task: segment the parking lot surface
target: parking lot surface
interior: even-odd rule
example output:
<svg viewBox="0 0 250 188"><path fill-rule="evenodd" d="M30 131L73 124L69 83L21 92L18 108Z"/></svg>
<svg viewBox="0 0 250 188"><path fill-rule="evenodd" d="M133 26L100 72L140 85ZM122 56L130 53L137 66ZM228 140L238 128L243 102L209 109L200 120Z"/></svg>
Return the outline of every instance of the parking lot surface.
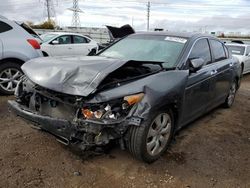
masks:
<svg viewBox="0 0 250 188"><path fill-rule="evenodd" d="M127 151L121 151L118 146L114 146L108 153L97 156L88 156L77 154L56 141L54 137L44 132L32 129L29 124L13 115L9 114L6 102L13 97L0 96L0 187L106 187L220 187L250 187L250 75L246 75L243 80L234 105L231 109L218 108L210 113L197 120L178 133L175 141L172 145L170 150L157 161L151 165L143 163L134 159Z"/></svg>

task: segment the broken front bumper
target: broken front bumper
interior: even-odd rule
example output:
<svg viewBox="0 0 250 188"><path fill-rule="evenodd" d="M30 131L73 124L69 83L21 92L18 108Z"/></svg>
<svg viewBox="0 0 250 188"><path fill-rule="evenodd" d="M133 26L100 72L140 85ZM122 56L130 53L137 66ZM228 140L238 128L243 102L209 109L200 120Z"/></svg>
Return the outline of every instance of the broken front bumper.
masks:
<svg viewBox="0 0 250 188"><path fill-rule="evenodd" d="M66 120L59 119L55 118L52 118L47 116L43 116L31 111L27 108L26 107L21 105L15 101L10 100L9 99L8 104L10 111L13 111L16 115L21 117L33 123L36 127L47 131L57 136L70 140L70 133L74 131L74 130L71 129L73 128L72 123Z"/></svg>
<svg viewBox="0 0 250 188"><path fill-rule="evenodd" d="M70 121L62 119L41 115L31 110L15 101L9 100L8 104L10 111L13 111L16 115L21 117L33 123L36 127L46 131L56 136L62 140L60 141L67 141L67 145L68 144L76 140L77 140L86 144L87 145L102 145L107 144L110 140L122 137L126 131L129 125L137 125L140 123L140 119L136 118L122 119L118 121L110 122L101 122L86 120L80 120Z"/></svg>

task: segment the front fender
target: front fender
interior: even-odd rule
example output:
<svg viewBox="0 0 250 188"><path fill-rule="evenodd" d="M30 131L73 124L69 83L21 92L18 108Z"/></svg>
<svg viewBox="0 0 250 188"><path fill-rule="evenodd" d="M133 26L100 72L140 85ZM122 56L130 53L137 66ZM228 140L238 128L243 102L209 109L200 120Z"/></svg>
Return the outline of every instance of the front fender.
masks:
<svg viewBox="0 0 250 188"><path fill-rule="evenodd" d="M121 98L125 96L143 92L145 94L143 99L133 108L129 114L129 116L138 117L142 119L146 119L153 112L160 109L165 108L170 104L174 104L178 105L177 108L182 103L184 91L189 73L187 70L175 70L171 71L164 71L132 82L98 93L90 100L85 102L90 103L98 103L107 102L114 99Z"/></svg>

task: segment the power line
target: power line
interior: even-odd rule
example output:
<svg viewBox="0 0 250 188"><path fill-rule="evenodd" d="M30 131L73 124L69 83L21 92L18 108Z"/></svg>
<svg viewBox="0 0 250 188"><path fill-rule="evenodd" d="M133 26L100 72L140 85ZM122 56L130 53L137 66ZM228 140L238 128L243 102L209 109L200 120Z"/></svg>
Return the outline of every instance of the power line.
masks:
<svg viewBox="0 0 250 188"><path fill-rule="evenodd" d="M149 1L147 4L147 31L149 31L149 26L150 22L149 24L150 20L150 8L151 6Z"/></svg>
<svg viewBox="0 0 250 188"><path fill-rule="evenodd" d="M47 19L50 23L52 17L54 17L55 19L56 15L56 14L54 6L53 0L44 0L44 8L46 12L47 18Z"/></svg>

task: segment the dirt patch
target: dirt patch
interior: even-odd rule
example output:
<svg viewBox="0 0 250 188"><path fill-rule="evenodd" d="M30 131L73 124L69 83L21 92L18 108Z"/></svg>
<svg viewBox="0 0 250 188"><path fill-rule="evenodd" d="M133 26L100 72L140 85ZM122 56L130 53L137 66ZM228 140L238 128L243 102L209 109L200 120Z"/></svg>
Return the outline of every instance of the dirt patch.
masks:
<svg viewBox="0 0 250 188"><path fill-rule="evenodd" d="M0 96L0 105L0 187L93 187L250 187L250 107L250 74L244 77L241 88L238 93L234 106L230 109L219 108L192 123L184 129L179 132L169 151L156 162L150 165L141 162L133 159L131 155L126 151L122 151L116 146L109 153L98 156L92 156L87 158L76 154L66 147L57 142L54 137L46 133L30 128L27 123L9 114L6 103L10 97Z"/></svg>

